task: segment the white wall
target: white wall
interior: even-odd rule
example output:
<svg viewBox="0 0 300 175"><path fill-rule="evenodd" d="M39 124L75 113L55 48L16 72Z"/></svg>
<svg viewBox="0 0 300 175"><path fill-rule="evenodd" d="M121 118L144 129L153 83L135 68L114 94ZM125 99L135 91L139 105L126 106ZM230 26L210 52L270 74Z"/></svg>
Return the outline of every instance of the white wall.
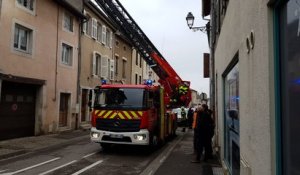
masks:
<svg viewBox="0 0 300 175"><path fill-rule="evenodd" d="M247 1L234 1L230 1L225 16L216 48L215 55L215 71L218 75L218 79L217 83L218 89L217 95L218 107L219 142L221 145L221 158L224 159L224 117L223 80L222 75L229 64L238 52L239 58L239 81L240 109L239 113L240 117L240 154L249 164L253 175L259 174L267 175L271 175L275 174L273 161L274 153L273 135L274 115L274 87L273 78L274 74L273 69L273 43L272 39L273 31L273 18L271 9L269 9L265 0ZM247 54L246 39L252 30L254 33L255 39L254 48Z"/></svg>

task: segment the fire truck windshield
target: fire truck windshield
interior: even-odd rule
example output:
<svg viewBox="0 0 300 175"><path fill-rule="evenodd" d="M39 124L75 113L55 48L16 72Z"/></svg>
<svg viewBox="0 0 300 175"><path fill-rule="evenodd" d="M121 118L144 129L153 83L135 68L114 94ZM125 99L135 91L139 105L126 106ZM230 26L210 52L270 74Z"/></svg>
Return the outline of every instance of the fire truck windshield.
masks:
<svg viewBox="0 0 300 175"><path fill-rule="evenodd" d="M119 108L125 109L123 108L130 109L138 109L143 108L146 106L144 98L145 98L145 93L144 89L124 88L109 88L105 89L98 89L95 93L95 98L94 107L99 108L103 107L108 108L120 109Z"/></svg>

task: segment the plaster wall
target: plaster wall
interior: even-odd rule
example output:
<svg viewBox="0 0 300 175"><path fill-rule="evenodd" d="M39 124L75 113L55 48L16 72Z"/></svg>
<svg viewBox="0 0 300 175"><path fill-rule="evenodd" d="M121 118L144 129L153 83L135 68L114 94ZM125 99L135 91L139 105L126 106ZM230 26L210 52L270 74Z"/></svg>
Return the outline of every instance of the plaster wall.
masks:
<svg viewBox="0 0 300 175"><path fill-rule="evenodd" d="M273 114L274 94L273 71L273 49L272 32L273 18L269 9L266 0L257 0L255 1L229 1L229 3L216 46L215 55L215 72L218 76L217 85L218 89L217 93L219 126L219 143L221 143L221 158L224 159L224 84L222 75L235 56L238 55L239 73L239 83L240 105L239 118L240 116L240 152L241 158L249 164L252 174L259 174L270 175L274 174L273 163L272 159L274 150L272 137ZM247 53L246 40L252 30L254 33L254 47Z"/></svg>
<svg viewBox="0 0 300 175"><path fill-rule="evenodd" d="M116 75L116 82L122 82L125 84L131 84L133 77L131 77L132 73L132 65L134 60L132 56L133 56L132 51L132 46L120 36L119 35L115 35L116 39L116 41L118 44L115 48L115 55L118 55L119 59L118 65L119 71L118 75ZM122 76L123 68L122 63L123 65L123 60L126 60L125 77Z"/></svg>
<svg viewBox="0 0 300 175"><path fill-rule="evenodd" d="M143 84L143 75L142 77L143 71L142 67L144 66L140 67L140 64L143 64L143 59L140 59L140 55L138 53L134 48L132 51L132 69L131 78L132 76L131 80L131 84L135 84L136 83L135 81L135 77L136 73L138 75L137 80L137 84L139 84L139 78L141 75L141 80ZM137 66L136 64L136 59L138 59L137 63L139 64ZM142 63L139 62L141 61ZM138 58L137 56L138 54Z"/></svg>
<svg viewBox="0 0 300 175"><path fill-rule="evenodd" d="M114 59L113 53L113 49L106 45L98 41L85 33L82 33L81 38L81 68L80 83L81 87L88 87L93 88L97 85L100 85L101 81L101 77L95 76L92 75L92 65L93 55L95 52L103 57L107 57L110 59ZM112 30L108 24L107 24L101 19L90 9L86 7L85 10L88 15L92 18L95 18L100 24L105 25L111 32Z"/></svg>
<svg viewBox="0 0 300 175"><path fill-rule="evenodd" d="M75 104L77 75L78 35L78 22L74 16L74 32L67 32L62 27L63 22L62 20L65 9L54 1L50 0L45 0L43 1L36 1L33 13L21 7L16 1L2 1L2 7L0 19L1 23L0 30L0 70L5 74L11 74L11 75L31 78L45 80L46 84L40 88L42 93L38 92L39 103L37 106L41 108L38 116L43 118L35 120L43 123L36 124L41 127L41 133L53 132L57 130L59 114L59 92L67 92L72 94L71 96L70 115ZM32 31L32 49L30 54L28 54L17 51L13 48L14 34L14 28L16 23L31 29ZM62 42L65 42L73 47L73 61L72 66L64 66L61 62L61 46Z"/></svg>

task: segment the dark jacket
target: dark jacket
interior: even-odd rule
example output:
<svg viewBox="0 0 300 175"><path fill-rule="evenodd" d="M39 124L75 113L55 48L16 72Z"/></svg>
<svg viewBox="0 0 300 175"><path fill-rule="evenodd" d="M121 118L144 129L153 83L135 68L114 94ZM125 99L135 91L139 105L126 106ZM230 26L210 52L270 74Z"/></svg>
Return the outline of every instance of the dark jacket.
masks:
<svg viewBox="0 0 300 175"><path fill-rule="evenodd" d="M211 137L214 135L214 122L209 112L203 111L204 112L199 112L197 117L196 130L200 135L203 135Z"/></svg>

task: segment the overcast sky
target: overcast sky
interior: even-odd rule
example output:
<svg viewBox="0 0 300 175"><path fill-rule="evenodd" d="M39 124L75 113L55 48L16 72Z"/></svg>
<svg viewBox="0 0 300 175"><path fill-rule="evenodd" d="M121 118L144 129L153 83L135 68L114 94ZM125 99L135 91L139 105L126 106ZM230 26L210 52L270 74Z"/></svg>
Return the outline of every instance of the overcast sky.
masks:
<svg viewBox="0 0 300 175"><path fill-rule="evenodd" d="M203 20L201 14L201 0L119 0L139 26L168 62L175 70L181 78L183 80L191 81L191 88L199 92L199 93L204 92L209 95L209 78L203 78L203 52L209 53L207 35L199 31L194 32L187 27L186 18L188 12L192 12L195 17L194 26L204 26L208 21Z"/></svg>

